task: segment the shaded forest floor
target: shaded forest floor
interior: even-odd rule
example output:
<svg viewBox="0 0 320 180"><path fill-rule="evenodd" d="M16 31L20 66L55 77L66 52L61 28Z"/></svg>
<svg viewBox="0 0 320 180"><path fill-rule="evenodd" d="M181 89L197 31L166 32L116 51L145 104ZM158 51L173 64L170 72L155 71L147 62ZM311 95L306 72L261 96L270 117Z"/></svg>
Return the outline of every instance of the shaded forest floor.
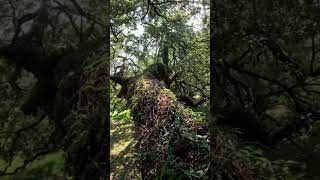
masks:
<svg viewBox="0 0 320 180"><path fill-rule="evenodd" d="M1 180L65 180L68 178L64 177L63 171L64 167L64 160L62 151L58 151L60 152L51 153L47 155L41 157L36 160L27 166L26 168L14 175L0 177ZM17 160L13 162L12 167L14 168L22 163L18 160ZM2 167L4 162L0 162L0 167Z"/></svg>
<svg viewBox="0 0 320 180"><path fill-rule="evenodd" d="M271 155L273 157L279 158L296 161L301 163L304 167L302 172L304 173L303 180L320 180L320 173L319 169L320 163L320 123L316 122L310 130L312 132L306 132L302 135L290 140L290 142L286 141L279 145L277 147L274 151L278 152Z"/></svg>
<svg viewBox="0 0 320 180"><path fill-rule="evenodd" d="M134 147L135 143L133 136L134 131L133 128L133 121L129 118L125 118L121 119L111 119L111 176L111 180L128 179L139 179L136 159Z"/></svg>

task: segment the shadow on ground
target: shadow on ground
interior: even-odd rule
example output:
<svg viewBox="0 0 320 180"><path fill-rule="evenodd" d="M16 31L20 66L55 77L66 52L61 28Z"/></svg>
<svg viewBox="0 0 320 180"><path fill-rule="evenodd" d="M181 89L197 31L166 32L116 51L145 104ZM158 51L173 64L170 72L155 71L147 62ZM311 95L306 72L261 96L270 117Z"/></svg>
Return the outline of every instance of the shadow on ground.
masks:
<svg viewBox="0 0 320 180"><path fill-rule="evenodd" d="M113 180L140 179L138 173L136 158L134 147L135 145L135 141L133 137L133 122L131 119L117 120L111 120L111 144L110 142L111 148L111 179Z"/></svg>

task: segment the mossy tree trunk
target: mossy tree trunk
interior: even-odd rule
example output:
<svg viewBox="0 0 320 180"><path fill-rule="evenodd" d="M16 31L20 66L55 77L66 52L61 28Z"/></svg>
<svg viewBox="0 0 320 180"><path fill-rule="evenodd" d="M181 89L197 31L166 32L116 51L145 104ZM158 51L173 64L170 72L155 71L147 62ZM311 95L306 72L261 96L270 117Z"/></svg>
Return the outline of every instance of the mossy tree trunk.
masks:
<svg viewBox="0 0 320 180"><path fill-rule="evenodd" d="M154 64L141 75L127 81L127 84L121 84L127 88L126 97L131 108L135 127L135 136L137 140L137 148L141 174L143 179L154 179L160 176L163 178L170 177L188 177L183 171L190 171L190 168L195 170L197 176L202 178L206 169L199 164L206 164L208 149L206 138L202 136L196 136L196 134L205 134L206 130L202 124L196 121L185 111L183 106L179 104L173 92L166 88L165 82L166 74L165 66L161 64Z"/></svg>

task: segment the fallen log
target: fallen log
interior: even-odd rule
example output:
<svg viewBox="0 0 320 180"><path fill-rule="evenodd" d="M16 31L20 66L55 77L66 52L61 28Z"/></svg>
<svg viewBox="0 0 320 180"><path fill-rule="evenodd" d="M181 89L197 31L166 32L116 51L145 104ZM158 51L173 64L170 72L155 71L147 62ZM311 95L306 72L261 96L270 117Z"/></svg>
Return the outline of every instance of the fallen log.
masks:
<svg viewBox="0 0 320 180"><path fill-rule="evenodd" d="M125 82L120 85L127 90L126 95L132 114L135 126L135 136L137 140L137 149L141 175L143 179L154 179L157 177L165 178L172 177L179 177L183 178L190 177L194 179L200 179L205 177L206 172L208 165L208 157L209 147L207 140L205 124L194 119L185 111L183 106L179 104L173 92L166 88L164 81L166 77L166 67L162 64L153 64L144 73L139 76L126 81L118 81L118 83ZM116 82L120 78L111 78Z"/></svg>

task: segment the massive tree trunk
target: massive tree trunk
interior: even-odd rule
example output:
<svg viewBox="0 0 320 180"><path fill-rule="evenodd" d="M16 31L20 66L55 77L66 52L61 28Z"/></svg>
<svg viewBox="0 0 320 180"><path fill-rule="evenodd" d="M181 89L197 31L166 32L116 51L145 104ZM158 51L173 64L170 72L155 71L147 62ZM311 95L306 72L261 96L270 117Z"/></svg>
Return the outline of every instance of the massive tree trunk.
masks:
<svg viewBox="0 0 320 180"><path fill-rule="evenodd" d="M185 111L183 106L178 103L176 97L170 90L166 88L165 83L162 81L166 79L166 67L162 64L154 64L141 75L123 82L127 84L122 84L123 88L127 88L126 97L131 108L135 127L135 136L137 140L137 149L139 158L140 170L143 179L154 179L160 176L163 178L174 177L187 177L184 171L194 170L198 176L203 178L206 167L208 156L207 158L208 149L206 136L199 136L206 134L206 130L203 124L198 122L194 119ZM120 82L119 78L113 77L116 82Z"/></svg>

